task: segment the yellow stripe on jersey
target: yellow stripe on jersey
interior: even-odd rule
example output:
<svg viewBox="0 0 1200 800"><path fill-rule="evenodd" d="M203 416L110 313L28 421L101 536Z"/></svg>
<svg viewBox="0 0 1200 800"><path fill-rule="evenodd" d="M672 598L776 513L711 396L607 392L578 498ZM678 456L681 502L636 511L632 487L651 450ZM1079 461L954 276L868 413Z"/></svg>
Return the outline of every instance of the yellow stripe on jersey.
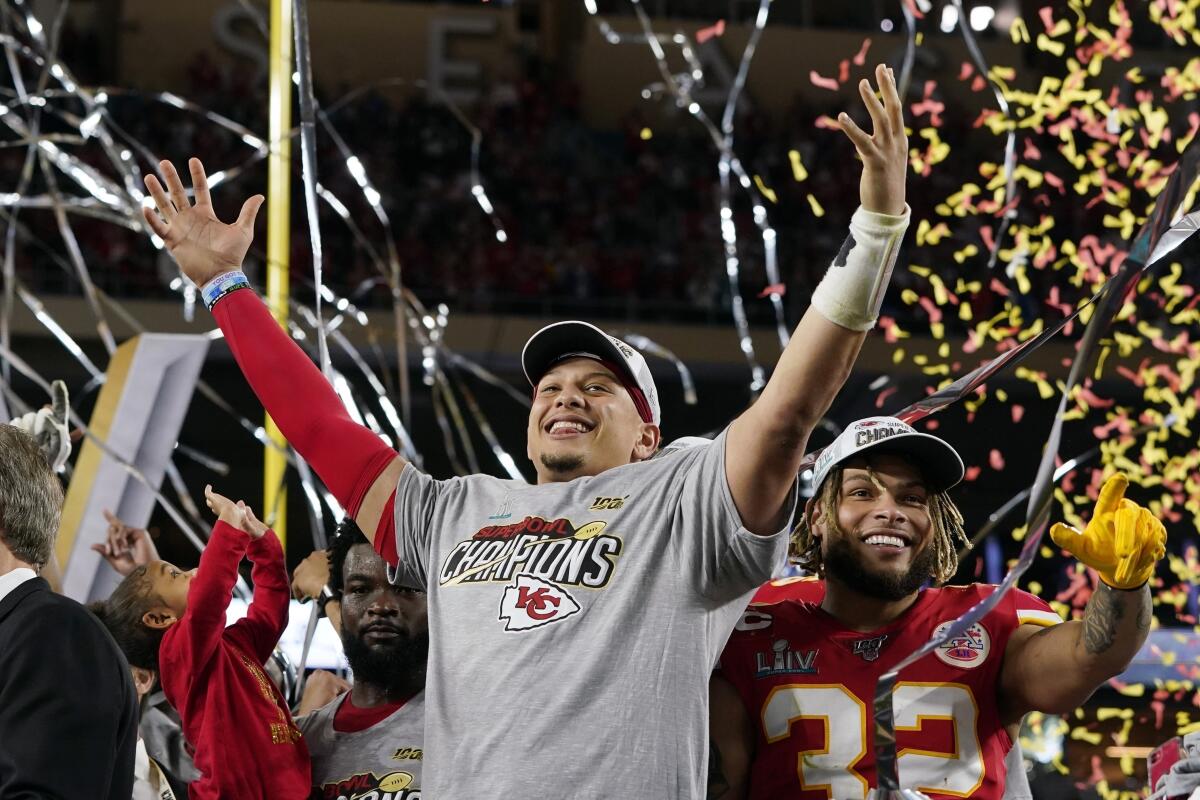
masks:
<svg viewBox="0 0 1200 800"><path fill-rule="evenodd" d="M1030 624L1048 627L1058 624L1063 621L1060 616L1055 612L1049 611L1026 609L1019 609L1017 612L1017 617L1019 624Z"/></svg>

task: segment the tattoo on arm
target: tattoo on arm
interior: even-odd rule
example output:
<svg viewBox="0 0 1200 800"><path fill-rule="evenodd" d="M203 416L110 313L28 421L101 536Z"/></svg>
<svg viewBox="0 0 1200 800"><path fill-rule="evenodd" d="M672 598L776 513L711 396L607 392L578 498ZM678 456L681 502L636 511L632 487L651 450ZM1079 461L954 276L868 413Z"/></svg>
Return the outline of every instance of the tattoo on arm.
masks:
<svg viewBox="0 0 1200 800"><path fill-rule="evenodd" d="M719 800L728 796L731 788L722 768L720 752L715 743L710 740L708 773L707 800Z"/></svg>
<svg viewBox="0 0 1200 800"><path fill-rule="evenodd" d="M1116 591L1106 584L1100 583L1087 605L1083 618L1083 641L1088 654L1098 655L1104 653L1110 649L1114 642L1119 625L1131 602L1137 604L1137 629L1141 632L1147 631L1150 625L1151 607L1143 596L1148 592L1146 587L1133 591Z"/></svg>

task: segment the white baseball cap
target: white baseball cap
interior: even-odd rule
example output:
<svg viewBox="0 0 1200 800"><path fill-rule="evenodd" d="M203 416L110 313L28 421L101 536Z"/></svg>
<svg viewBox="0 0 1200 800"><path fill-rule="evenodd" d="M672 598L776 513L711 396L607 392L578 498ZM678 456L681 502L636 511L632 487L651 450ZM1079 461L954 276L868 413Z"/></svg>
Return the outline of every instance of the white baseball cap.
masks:
<svg viewBox="0 0 1200 800"><path fill-rule="evenodd" d="M945 441L935 436L917 431L896 417L880 416L858 420L847 427L819 456L814 467L813 484L814 490L818 490L832 468L854 457L870 452L883 452L894 453L909 457L920 470L932 491L946 490L960 482L964 475L964 465L958 453Z"/></svg>
<svg viewBox="0 0 1200 800"><path fill-rule="evenodd" d="M536 387L538 381L554 364L567 358L586 357L613 364L620 371L619 378L626 382L626 388L635 388L640 391L650 418L643 420L661 426L661 409L655 383L645 358L633 347L587 322L574 320L550 324L533 334L523 348L521 359L523 370L531 385ZM642 409L638 397L631 396L640 413Z"/></svg>

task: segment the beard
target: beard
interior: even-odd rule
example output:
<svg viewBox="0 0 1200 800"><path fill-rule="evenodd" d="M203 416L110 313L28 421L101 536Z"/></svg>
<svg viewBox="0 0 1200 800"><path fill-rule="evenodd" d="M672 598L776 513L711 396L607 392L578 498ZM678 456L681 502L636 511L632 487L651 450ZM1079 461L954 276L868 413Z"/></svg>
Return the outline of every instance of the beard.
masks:
<svg viewBox="0 0 1200 800"><path fill-rule="evenodd" d="M373 647L364 642L361 638L343 633L342 640L344 650L356 680L375 685L385 690L389 694L406 693L424 684L429 645L428 631L416 636L402 634L386 645Z"/></svg>
<svg viewBox="0 0 1200 800"><path fill-rule="evenodd" d="M573 454L569 455L565 454L558 455L542 454L540 460L542 466L552 473L565 474L573 473L580 469L584 463L584 456L579 454Z"/></svg>
<svg viewBox="0 0 1200 800"><path fill-rule="evenodd" d="M898 573L892 571L878 572L869 570L856 555L848 537L836 534L829 542L823 557L824 569L827 575L835 578L852 589L868 596L885 601L898 601L918 591L924 584L932 579L936 563L936 551L931 542L914 558L906 571Z"/></svg>

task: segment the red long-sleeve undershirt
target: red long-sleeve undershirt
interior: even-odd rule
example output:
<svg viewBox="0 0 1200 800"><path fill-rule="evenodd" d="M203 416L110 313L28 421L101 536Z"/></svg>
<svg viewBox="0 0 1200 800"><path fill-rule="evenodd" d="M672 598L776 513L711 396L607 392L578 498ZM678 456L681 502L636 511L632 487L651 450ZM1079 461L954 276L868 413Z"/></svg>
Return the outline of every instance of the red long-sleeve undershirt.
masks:
<svg viewBox="0 0 1200 800"><path fill-rule="evenodd" d="M351 517L356 516L370 487L397 455L374 433L352 420L336 393L307 355L286 335L255 292L245 289L225 294L213 308L213 314L245 378L286 439L310 465ZM393 565L397 562L393 513L395 494L393 489L372 538L376 551Z"/></svg>

